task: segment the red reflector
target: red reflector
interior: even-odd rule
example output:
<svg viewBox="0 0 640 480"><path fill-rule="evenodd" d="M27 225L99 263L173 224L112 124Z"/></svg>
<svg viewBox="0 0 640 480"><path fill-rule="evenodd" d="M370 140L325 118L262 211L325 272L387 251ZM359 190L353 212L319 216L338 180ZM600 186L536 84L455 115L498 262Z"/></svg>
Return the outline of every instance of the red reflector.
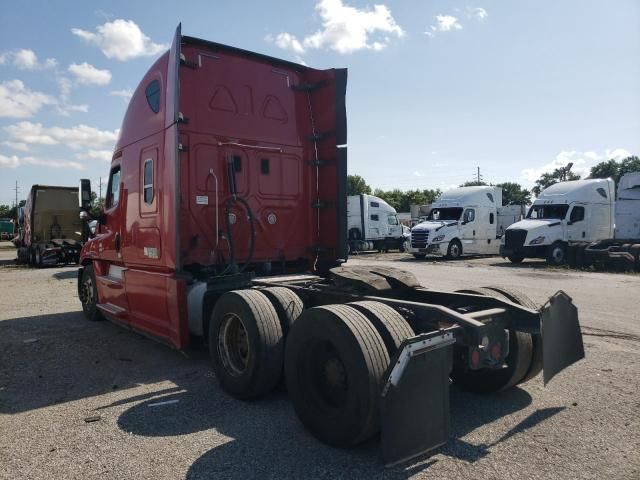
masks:
<svg viewBox="0 0 640 480"><path fill-rule="evenodd" d="M501 355L501 344L499 343L495 343L491 348L491 355L493 359L499 359Z"/></svg>
<svg viewBox="0 0 640 480"><path fill-rule="evenodd" d="M471 354L471 365L475 367L479 365L480 361L480 354L478 350L473 350Z"/></svg>

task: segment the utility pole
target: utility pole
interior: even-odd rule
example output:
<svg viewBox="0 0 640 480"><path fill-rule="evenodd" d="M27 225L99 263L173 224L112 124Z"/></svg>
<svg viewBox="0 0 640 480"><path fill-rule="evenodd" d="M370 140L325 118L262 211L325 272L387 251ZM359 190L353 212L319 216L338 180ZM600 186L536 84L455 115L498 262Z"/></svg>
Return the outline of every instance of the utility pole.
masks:
<svg viewBox="0 0 640 480"><path fill-rule="evenodd" d="M99 178L99 192L98 201L99 203L102 197L102 186L101 175Z"/></svg>

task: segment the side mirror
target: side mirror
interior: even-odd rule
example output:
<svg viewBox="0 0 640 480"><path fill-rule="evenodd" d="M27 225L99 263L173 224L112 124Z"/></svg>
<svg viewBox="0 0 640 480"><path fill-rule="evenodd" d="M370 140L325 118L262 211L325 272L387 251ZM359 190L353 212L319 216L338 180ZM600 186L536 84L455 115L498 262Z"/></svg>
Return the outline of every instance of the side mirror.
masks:
<svg viewBox="0 0 640 480"><path fill-rule="evenodd" d="M90 234L90 237L93 238L96 234L97 229L98 225L98 220L92 220L88 222L88 226Z"/></svg>
<svg viewBox="0 0 640 480"><path fill-rule="evenodd" d="M568 226L573 224L574 222L570 220L566 222L566 226L567 224Z"/></svg>
<svg viewBox="0 0 640 480"><path fill-rule="evenodd" d="M84 211L91 209L91 183L89 179L81 179L79 185L79 208Z"/></svg>

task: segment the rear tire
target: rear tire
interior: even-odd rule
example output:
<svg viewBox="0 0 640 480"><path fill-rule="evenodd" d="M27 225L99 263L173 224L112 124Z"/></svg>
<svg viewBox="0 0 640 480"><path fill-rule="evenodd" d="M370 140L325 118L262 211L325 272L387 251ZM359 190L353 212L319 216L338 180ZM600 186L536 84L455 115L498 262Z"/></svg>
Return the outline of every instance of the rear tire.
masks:
<svg viewBox="0 0 640 480"><path fill-rule="evenodd" d="M295 410L302 423L315 437L332 446L341 447L355 446L373 436L379 429L380 422L379 403L382 378L390 362L385 344L376 330L362 313L349 305L327 305L306 310L293 325L286 343L285 364L286 385Z"/></svg>
<svg viewBox="0 0 640 480"><path fill-rule="evenodd" d="M218 300L212 312L209 333L209 348L214 370L219 383L226 392L238 399L247 400L258 398L270 392L277 384L282 374L283 350L283 338L281 325L276 310L265 295L257 290L238 290L225 293Z"/></svg>
<svg viewBox="0 0 640 480"><path fill-rule="evenodd" d="M462 365L459 361L454 363L452 378L455 384L468 391L485 394L509 389L523 381L532 367L533 353L533 342L531 334L509 330L509 353L505 359L506 368L498 369L486 369L474 370L468 369L466 364ZM492 289L497 287L484 287L471 290L460 291L460 293L473 293L488 296L501 297L513 302L518 303L497 291Z"/></svg>
<svg viewBox="0 0 640 480"><path fill-rule="evenodd" d="M564 243L560 242L556 242L548 248L547 255L546 259L548 264L555 266L560 266L566 263L567 259L567 247Z"/></svg>
<svg viewBox="0 0 640 480"><path fill-rule="evenodd" d="M297 294L288 288L282 287L271 287L260 290L269 300L275 309L279 319L283 336L285 340L289 330L294 322L300 315L304 309L303 302Z"/></svg>
<svg viewBox="0 0 640 480"><path fill-rule="evenodd" d="M98 298L95 274L93 266L91 264L84 267L82 275L80 291L80 298L84 314L88 321L101 321L105 319L97 306L98 302Z"/></svg>
<svg viewBox="0 0 640 480"><path fill-rule="evenodd" d="M390 360L405 339L415 336L415 333L400 313L384 303L371 301L361 301L347 304L365 315L369 321L374 327L382 339L386 347Z"/></svg>
<svg viewBox="0 0 640 480"><path fill-rule="evenodd" d="M462 245L459 240L455 239L449 243L447 250L446 258L450 260L454 260L459 258L463 255L463 250Z"/></svg>

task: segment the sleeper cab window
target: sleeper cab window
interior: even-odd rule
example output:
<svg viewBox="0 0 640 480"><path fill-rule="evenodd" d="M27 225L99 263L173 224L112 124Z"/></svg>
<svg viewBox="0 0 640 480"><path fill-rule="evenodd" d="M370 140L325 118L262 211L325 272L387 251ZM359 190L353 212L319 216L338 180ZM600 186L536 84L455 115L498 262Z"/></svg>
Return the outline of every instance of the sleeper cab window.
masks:
<svg viewBox="0 0 640 480"><path fill-rule="evenodd" d="M606 199L607 198L607 194L605 190L606 189L599 187L601 188L597 188L597 193L602 196L602 197Z"/></svg>
<svg viewBox="0 0 640 480"><path fill-rule="evenodd" d="M121 171L120 166L115 166L111 171L108 187L107 198L107 208L113 207L117 205L119 201L120 188L121 178Z"/></svg>
<svg viewBox="0 0 640 480"><path fill-rule="evenodd" d="M269 175L270 169L269 159L267 158L262 158L261 161L261 173L264 175Z"/></svg>
<svg viewBox="0 0 640 480"><path fill-rule="evenodd" d="M379 202L377 202L371 201L370 203L370 207L378 208L379 206Z"/></svg>
<svg viewBox="0 0 640 480"><path fill-rule="evenodd" d="M151 109L154 113L158 113L160 109L160 84L159 80L153 80L146 86L145 92L148 104Z"/></svg>
<svg viewBox="0 0 640 480"><path fill-rule="evenodd" d="M372 214L370 217L371 220L374 221L379 221L379 217L378 214Z"/></svg>
<svg viewBox="0 0 640 480"><path fill-rule="evenodd" d="M154 197L154 174L153 159L146 159L144 163L143 182L143 188L144 202L147 204L152 204Z"/></svg>

